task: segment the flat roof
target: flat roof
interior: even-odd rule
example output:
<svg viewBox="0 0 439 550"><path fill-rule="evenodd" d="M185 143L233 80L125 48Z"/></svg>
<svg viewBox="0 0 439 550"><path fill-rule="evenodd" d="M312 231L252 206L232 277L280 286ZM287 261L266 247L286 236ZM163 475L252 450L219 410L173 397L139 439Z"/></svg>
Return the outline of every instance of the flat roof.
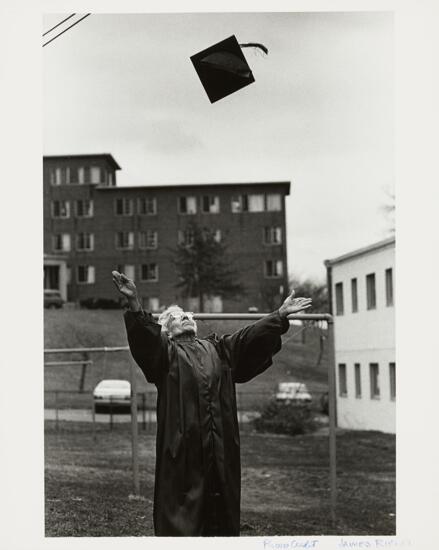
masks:
<svg viewBox="0 0 439 550"><path fill-rule="evenodd" d="M45 160L75 160L86 159L90 160L99 158L100 159L104 158L108 162L116 169L114 170L120 170L121 168L112 155L108 153L101 153L99 154L90 154L68 155L44 155L43 158Z"/></svg>
<svg viewBox="0 0 439 550"><path fill-rule="evenodd" d="M256 182L245 182L203 183L191 183L173 184L133 186L98 186L94 189L102 190L108 192L108 191L139 190L153 190L174 189L187 188L222 187L245 186L262 186L266 185L275 186L282 186L286 187L287 193L286 191L287 196L290 192L291 181L258 181Z"/></svg>
<svg viewBox="0 0 439 550"><path fill-rule="evenodd" d="M393 236L388 238L370 245L353 251L337 257L332 259L325 260L323 264L327 267L351 259L355 257L364 255L373 251L375 251L395 244L395 236Z"/></svg>

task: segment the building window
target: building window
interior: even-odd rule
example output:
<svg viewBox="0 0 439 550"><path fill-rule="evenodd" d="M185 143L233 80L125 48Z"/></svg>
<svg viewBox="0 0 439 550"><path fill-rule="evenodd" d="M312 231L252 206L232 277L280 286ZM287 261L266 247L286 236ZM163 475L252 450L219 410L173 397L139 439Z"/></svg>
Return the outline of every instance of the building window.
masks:
<svg viewBox="0 0 439 550"><path fill-rule="evenodd" d="M118 198L120 199L115 199L115 213L116 215L125 216L131 216L133 213L133 203L132 199L124 198Z"/></svg>
<svg viewBox="0 0 439 550"><path fill-rule="evenodd" d="M61 182L57 179L57 175L56 168L50 168L49 173L49 181L50 185L59 185L60 183Z"/></svg>
<svg viewBox="0 0 439 550"><path fill-rule="evenodd" d="M231 209L233 213L246 212L281 211L281 194L266 194L260 193L258 194L245 194L233 196L231 200Z"/></svg>
<svg viewBox="0 0 439 550"><path fill-rule="evenodd" d="M351 291L352 311L353 313L358 312L358 291L357 278L352 278L351 281Z"/></svg>
<svg viewBox="0 0 439 550"><path fill-rule="evenodd" d="M134 247L134 233L132 232L127 231L123 231L121 232L117 232L115 236L116 238L116 242L115 244L117 249L133 249Z"/></svg>
<svg viewBox="0 0 439 550"><path fill-rule="evenodd" d="M77 282L83 284L91 284L95 283L95 270L94 266L88 265L77 265Z"/></svg>
<svg viewBox="0 0 439 550"><path fill-rule="evenodd" d="M336 315L343 315L344 313L344 307L343 288L343 284L344 283L340 282L335 284L335 288L336 308Z"/></svg>
<svg viewBox="0 0 439 550"><path fill-rule="evenodd" d="M263 212L264 210L264 195L262 194L249 194L248 197L248 211L251 212Z"/></svg>
<svg viewBox="0 0 439 550"><path fill-rule="evenodd" d="M51 184L54 185L60 185L67 184L69 180L69 168L67 167L57 167L51 170Z"/></svg>
<svg viewBox="0 0 439 550"><path fill-rule="evenodd" d="M177 239L179 245L188 246L192 246L194 243L194 233L193 229L189 228L182 230L178 230Z"/></svg>
<svg viewBox="0 0 439 550"><path fill-rule="evenodd" d="M390 389L390 396L391 400L395 400L396 398L396 373L395 364L396 363L393 362L389 363L389 369Z"/></svg>
<svg viewBox="0 0 439 550"><path fill-rule="evenodd" d="M221 242L222 238L222 234L220 229L215 229L213 233L213 237L214 241L218 243Z"/></svg>
<svg viewBox="0 0 439 550"><path fill-rule="evenodd" d="M219 213L220 211L220 205L219 196L209 195L205 195L203 196L202 197L202 212L205 213Z"/></svg>
<svg viewBox="0 0 439 550"><path fill-rule="evenodd" d="M101 171L100 167L95 166L91 166L90 169L90 183L95 184L101 183Z"/></svg>
<svg viewBox="0 0 439 550"><path fill-rule="evenodd" d="M68 180L70 184L78 184L79 182L79 172L78 167L70 167L69 170L69 180Z"/></svg>
<svg viewBox="0 0 439 550"><path fill-rule="evenodd" d="M265 277L270 278L277 278L282 277L283 271L283 264L282 260L266 260L264 265L265 269Z"/></svg>
<svg viewBox="0 0 439 550"><path fill-rule="evenodd" d="M139 248L144 249L156 249L158 245L158 235L157 231L153 230L146 230L148 231L139 232Z"/></svg>
<svg viewBox="0 0 439 550"><path fill-rule="evenodd" d="M196 197L194 196L183 196L178 198L178 212L181 214L194 214L197 212Z"/></svg>
<svg viewBox="0 0 439 550"><path fill-rule="evenodd" d="M371 398L374 399L379 399L380 395L379 380L379 367L378 363L370 363L369 367L370 373L370 384Z"/></svg>
<svg viewBox="0 0 439 550"><path fill-rule="evenodd" d="M385 270L385 282L386 302L386 306L393 306L393 272L392 268L389 268Z"/></svg>
<svg viewBox="0 0 439 550"><path fill-rule="evenodd" d="M100 167L96 166L85 166L80 168L79 169L79 183L83 183L87 184L91 183L94 184L103 183L103 172Z"/></svg>
<svg viewBox="0 0 439 550"><path fill-rule="evenodd" d="M142 197L138 199L138 215L155 215L157 212L157 201L155 197Z"/></svg>
<svg viewBox="0 0 439 550"><path fill-rule="evenodd" d="M94 235L90 233L79 233L76 238L76 250L79 251L90 251L94 250Z"/></svg>
<svg viewBox="0 0 439 550"><path fill-rule="evenodd" d="M151 263L147 264L142 264L141 267L140 279L143 281L150 282L155 282L159 280L158 265L155 263Z"/></svg>
<svg viewBox="0 0 439 550"><path fill-rule="evenodd" d="M70 234L57 234L53 235L53 251L56 252L69 252L71 249L71 239Z"/></svg>
<svg viewBox="0 0 439 550"><path fill-rule="evenodd" d="M270 227L264 227L263 234L263 243L267 245L278 245L282 243L282 228L277 226L272 226Z"/></svg>
<svg viewBox="0 0 439 550"><path fill-rule="evenodd" d="M61 200L54 200L56 201L52 201L52 217L55 218L69 218L70 216L70 205L69 201Z"/></svg>
<svg viewBox="0 0 439 550"><path fill-rule="evenodd" d="M135 279L135 267L134 265L126 264L122 264L124 265L119 264L118 266L117 264L117 271L124 274L130 279L134 281Z"/></svg>
<svg viewBox="0 0 439 550"><path fill-rule="evenodd" d="M266 207L267 211L281 211L282 207L281 198L281 194L276 193L278 194L267 194L266 197Z"/></svg>
<svg viewBox="0 0 439 550"><path fill-rule="evenodd" d="M143 297L142 300L142 305L145 310L151 312L156 312L160 311L160 302L158 297Z"/></svg>
<svg viewBox="0 0 439 550"><path fill-rule="evenodd" d="M347 381L346 364L339 364L338 366L339 382L339 396L344 397L348 396L347 387Z"/></svg>
<svg viewBox="0 0 439 550"><path fill-rule="evenodd" d="M361 382L361 366L359 363L355 363L354 367L355 377L355 394L356 398L361 398L362 393Z"/></svg>
<svg viewBox="0 0 439 550"><path fill-rule="evenodd" d="M93 200L87 200L83 199L85 200L76 200L75 205L76 216L79 217L92 217L94 212L93 211Z"/></svg>
<svg viewBox="0 0 439 550"><path fill-rule="evenodd" d="M249 210L248 209L247 196L245 195L239 195L237 196L233 196L231 200L231 210L233 213L237 213L245 211ZM244 204L244 200L245 198L245 202Z"/></svg>
<svg viewBox="0 0 439 550"><path fill-rule="evenodd" d="M366 285L367 305L367 310L376 309L376 294L375 275L373 272L372 274L368 274L366 277Z"/></svg>
<svg viewBox="0 0 439 550"><path fill-rule="evenodd" d="M90 168L89 166L85 166L80 168L80 183L89 184L91 180L90 172Z"/></svg>

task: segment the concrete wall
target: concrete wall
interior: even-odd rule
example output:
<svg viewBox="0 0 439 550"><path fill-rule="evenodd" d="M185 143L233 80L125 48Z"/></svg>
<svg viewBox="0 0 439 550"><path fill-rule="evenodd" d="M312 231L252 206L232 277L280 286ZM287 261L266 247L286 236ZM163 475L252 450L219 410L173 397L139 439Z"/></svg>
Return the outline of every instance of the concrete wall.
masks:
<svg viewBox="0 0 439 550"><path fill-rule="evenodd" d="M332 266L332 297L335 311L335 285L339 282L343 282L344 300L344 315L335 315L336 378L337 382L337 411L338 425L344 428L369 429L395 433L395 402L390 395L390 386L389 363L395 362L395 316L394 306L386 306L385 269L392 268L395 277L394 260L394 244L343 261ZM368 310L366 298L366 274L375 273L376 287L376 309ZM379 363L380 397L371 397L369 363ZM347 396L339 396L340 383L338 366L341 362L346 364L347 378ZM352 312L351 303L351 280L357 277L358 293L358 312ZM355 396L355 363L360 363L362 394L360 398Z"/></svg>

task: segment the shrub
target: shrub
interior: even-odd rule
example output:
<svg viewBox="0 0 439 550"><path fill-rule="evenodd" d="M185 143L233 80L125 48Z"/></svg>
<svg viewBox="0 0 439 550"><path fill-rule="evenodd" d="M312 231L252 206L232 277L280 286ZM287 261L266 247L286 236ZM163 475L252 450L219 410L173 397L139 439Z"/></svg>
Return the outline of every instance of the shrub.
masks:
<svg viewBox="0 0 439 550"><path fill-rule="evenodd" d="M313 412L309 406L302 404L282 404L272 400L268 404L264 409L261 416L254 420L254 427L259 432L268 432L281 434L294 435L302 434L316 430L316 425L313 419Z"/></svg>
<svg viewBox="0 0 439 550"><path fill-rule="evenodd" d="M106 298L88 298L80 301L80 306L89 309L121 309L120 301Z"/></svg>

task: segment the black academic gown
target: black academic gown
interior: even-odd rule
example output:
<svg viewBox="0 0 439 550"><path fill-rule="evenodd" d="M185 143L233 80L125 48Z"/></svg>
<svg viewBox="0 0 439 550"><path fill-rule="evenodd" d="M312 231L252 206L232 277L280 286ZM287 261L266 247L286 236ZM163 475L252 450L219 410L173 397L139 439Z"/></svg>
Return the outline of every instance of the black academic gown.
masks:
<svg viewBox="0 0 439 550"><path fill-rule="evenodd" d="M125 318L128 340L132 355L148 381L155 384L158 389L156 459L154 502L154 528L156 536L239 536L240 518L240 448L235 389L235 383L246 382L267 369L272 363L272 357L281 347L281 334L288 330L289 323L276 312L232 334L218 337L214 334L202 340L189 335L170 339L149 313L126 311Z"/></svg>

